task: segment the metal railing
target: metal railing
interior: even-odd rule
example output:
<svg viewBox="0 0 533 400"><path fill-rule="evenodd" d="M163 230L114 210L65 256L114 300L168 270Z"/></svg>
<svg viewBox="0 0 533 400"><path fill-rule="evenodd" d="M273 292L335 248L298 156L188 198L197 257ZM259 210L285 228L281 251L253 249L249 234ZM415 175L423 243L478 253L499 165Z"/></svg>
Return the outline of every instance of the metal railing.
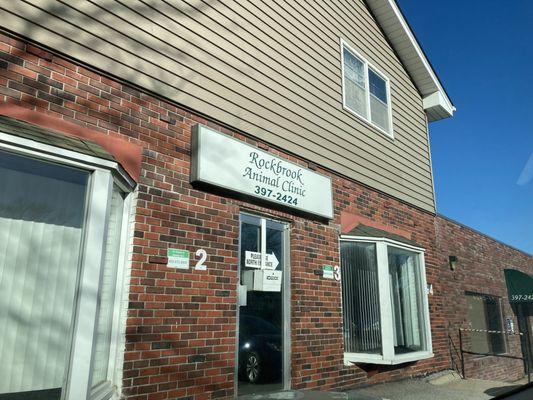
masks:
<svg viewBox="0 0 533 400"><path fill-rule="evenodd" d="M491 356L495 357L520 360L524 363L525 369L525 373L528 379L528 383L531 383L530 367L533 361L531 357L529 343L522 343L525 337L521 332L513 333L515 332L502 331L459 328L459 348L461 367L461 374L463 379L466 379L465 364L465 354L484 356ZM521 341L522 349L526 349L525 353L520 356L511 355L506 353L484 352L477 352L464 349L464 340L463 333L465 332L469 332L491 334L505 335L506 338L510 336L519 336ZM450 352L452 352L452 346L456 350L450 337ZM452 364L453 362L453 355L452 357Z"/></svg>

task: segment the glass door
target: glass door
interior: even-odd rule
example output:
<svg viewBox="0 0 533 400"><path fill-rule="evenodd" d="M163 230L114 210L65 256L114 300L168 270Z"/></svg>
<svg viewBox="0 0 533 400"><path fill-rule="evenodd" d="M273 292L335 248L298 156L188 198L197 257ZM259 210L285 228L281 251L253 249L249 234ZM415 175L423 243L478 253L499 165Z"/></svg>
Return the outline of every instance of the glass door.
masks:
<svg viewBox="0 0 533 400"><path fill-rule="evenodd" d="M279 222L242 213L240 229L239 299L238 342L237 360L238 370L238 395L274 391L284 389L287 379L284 379L288 368L288 357L287 346L289 338L288 331L288 286L283 282L288 282L288 268L286 264L287 240L287 225Z"/></svg>

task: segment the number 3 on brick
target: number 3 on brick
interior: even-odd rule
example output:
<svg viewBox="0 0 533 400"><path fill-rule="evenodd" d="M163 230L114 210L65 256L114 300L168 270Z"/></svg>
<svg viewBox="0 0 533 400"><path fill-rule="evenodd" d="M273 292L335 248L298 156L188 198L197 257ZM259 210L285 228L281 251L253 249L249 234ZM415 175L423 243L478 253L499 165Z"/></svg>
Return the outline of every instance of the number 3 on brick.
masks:
<svg viewBox="0 0 533 400"><path fill-rule="evenodd" d="M203 263L206 261L207 257L207 253L205 249L198 249L195 254L197 255L195 256L200 258L199 259L196 264L194 268L196 270L206 270L206 265Z"/></svg>
<svg viewBox="0 0 533 400"><path fill-rule="evenodd" d="M340 267L338 266L334 266L333 271L334 279L338 281L340 281L341 277Z"/></svg>

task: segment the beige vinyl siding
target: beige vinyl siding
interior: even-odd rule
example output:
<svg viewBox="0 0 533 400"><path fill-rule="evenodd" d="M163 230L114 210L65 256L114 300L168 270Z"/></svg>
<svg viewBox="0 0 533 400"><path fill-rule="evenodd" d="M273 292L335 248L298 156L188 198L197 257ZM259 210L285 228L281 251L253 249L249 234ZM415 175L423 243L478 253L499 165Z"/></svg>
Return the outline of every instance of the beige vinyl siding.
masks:
<svg viewBox="0 0 533 400"><path fill-rule="evenodd" d="M3 26L71 56L219 120L227 124L326 167L427 210L434 211L432 181L425 119L421 97L362 1L276 0L266 2L257 0L243 1L224 0L216 1L105 0L66 2L48 0L8 1L0 1ZM390 78L394 141L342 108L340 37Z"/></svg>

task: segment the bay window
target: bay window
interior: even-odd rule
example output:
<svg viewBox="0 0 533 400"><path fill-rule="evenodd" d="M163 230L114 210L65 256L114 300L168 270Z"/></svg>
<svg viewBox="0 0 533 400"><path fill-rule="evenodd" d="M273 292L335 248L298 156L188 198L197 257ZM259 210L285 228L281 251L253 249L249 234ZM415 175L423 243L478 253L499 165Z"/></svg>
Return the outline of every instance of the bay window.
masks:
<svg viewBox="0 0 533 400"><path fill-rule="evenodd" d="M119 377L114 377L115 350L119 332L120 308L125 244L128 203L133 182L108 153L94 144L85 144L74 138L65 138L52 132L43 131L39 142L16 135L17 121L14 134L0 131L0 271L0 398L44 398L52 400L107 399L117 395L116 388ZM86 153L69 150L73 148L80 149ZM100 159L97 154L107 158Z"/></svg>
<svg viewBox="0 0 533 400"><path fill-rule="evenodd" d="M341 40L342 81L343 91L343 107L347 110L364 120L381 132L393 138L392 127L392 114L390 100L390 84L388 78L371 65L352 48L348 44Z"/></svg>
<svg viewBox="0 0 533 400"><path fill-rule="evenodd" d="M360 362L382 364L397 364L431 357L432 353L423 251L422 249L388 239L357 237L343 237L341 241L342 298L345 363Z"/></svg>

